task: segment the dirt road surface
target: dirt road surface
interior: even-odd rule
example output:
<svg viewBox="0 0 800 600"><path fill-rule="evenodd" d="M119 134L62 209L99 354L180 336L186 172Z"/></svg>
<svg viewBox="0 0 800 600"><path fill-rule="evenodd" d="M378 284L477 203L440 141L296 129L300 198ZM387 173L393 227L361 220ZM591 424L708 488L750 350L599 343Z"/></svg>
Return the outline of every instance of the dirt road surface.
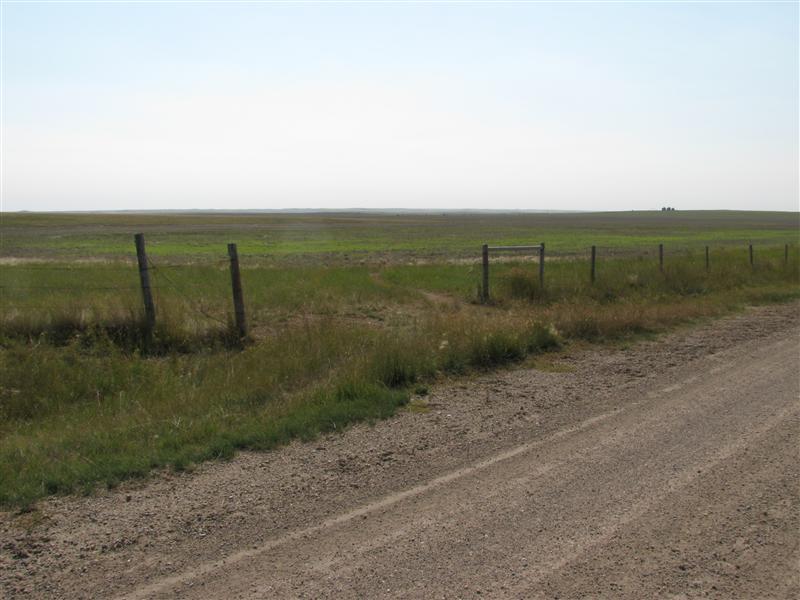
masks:
<svg viewBox="0 0 800 600"><path fill-rule="evenodd" d="M800 307L795 304L760 308L626 348L576 351L540 369L520 369L442 385L397 418L267 454L245 454L228 463L207 465L188 475L163 474L153 481L89 498L64 498L44 502L34 523L10 514L0 519L0 590L9 597L238 598L390 598L800 598Z"/></svg>

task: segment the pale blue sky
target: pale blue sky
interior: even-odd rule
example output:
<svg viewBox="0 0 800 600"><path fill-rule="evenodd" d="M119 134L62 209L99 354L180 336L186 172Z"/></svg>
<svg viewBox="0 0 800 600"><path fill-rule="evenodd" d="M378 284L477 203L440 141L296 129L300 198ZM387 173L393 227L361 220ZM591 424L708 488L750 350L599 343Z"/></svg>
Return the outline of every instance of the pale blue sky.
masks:
<svg viewBox="0 0 800 600"><path fill-rule="evenodd" d="M659 208L666 204L684 208L798 210L798 3L340 4L2 3L3 82L3 210L86 210L90 209L352 207L569 209L612 210Z"/></svg>

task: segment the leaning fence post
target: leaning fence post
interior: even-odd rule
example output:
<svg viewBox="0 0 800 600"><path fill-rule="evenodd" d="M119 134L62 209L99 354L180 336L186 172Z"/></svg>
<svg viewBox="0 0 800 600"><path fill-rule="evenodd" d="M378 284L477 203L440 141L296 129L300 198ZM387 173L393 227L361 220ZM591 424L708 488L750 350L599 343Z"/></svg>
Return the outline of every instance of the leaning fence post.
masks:
<svg viewBox="0 0 800 600"><path fill-rule="evenodd" d="M488 244L484 244L482 247L482 302L485 303L489 301L489 253Z"/></svg>
<svg viewBox="0 0 800 600"><path fill-rule="evenodd" d="M144 237L142 233L138 233L134 236L137 255L138 267L145 311L146 323L148 334L153 332L155 324L155 307L150 284L148 264L146 254Z"/></svg>
<svg viewBox="0 0 800 600"><path fill-rule="evenodd" d="M708 271L710 267L710 261L709 246L705 246L705 265L706 271Z"/></svg>
<svg viewBox="0 0 800 600"><path fill-rule="evenodd" d="M750 266L753 267L754 265L754 260L753 245L749 243L749 258Z"/></svg>
<svg viewBox="0 0 800 600"><path fill-rule="evenodd" d="M659 270L663 273L664 261L663 243L659 245Z"/></svg>
<svg viewBox="0 0 800 600"><path fill-rule="evenodd" d="M544 275L545 253L545 243L541 242L539 250L539 282L542 289L544 288Z"/></svg>
<svg viewBox="0 0 800 600"><path fill-rule="evenodd" d="M592 245L591 248L591 260L590 275L591 283L594 284L596 279L596 246Z"/></svg>
<svg viewBox="0 0 800 600"><path fill-rule="evenodd" d="M228 243L228 252L230 259L230 267L235 318L235 322L240 338L247 336L247 330L243 297L241 282L237 247L235 243Z"/></svg>

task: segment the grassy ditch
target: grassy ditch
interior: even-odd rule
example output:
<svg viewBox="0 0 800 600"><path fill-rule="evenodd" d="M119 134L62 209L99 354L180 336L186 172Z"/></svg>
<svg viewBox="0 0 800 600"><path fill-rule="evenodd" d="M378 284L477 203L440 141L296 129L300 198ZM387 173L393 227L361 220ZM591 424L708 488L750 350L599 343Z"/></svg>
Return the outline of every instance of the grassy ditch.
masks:
<svg viewBox="0 0 800 600"><path fill-rule="evenodd" d="M269 449L297 437L308 440L320 432L339 429L354 421L387 417L409 400L409 387L440 372L456 373L503 364L558 344L551 330L534 322L521 329L517 320L489 325L462 317L436 320L400 333L323 321L237 351L147 357L121 349L108 340L95 339L91 346L78 336L67 346L12 344L3 349L0 373L3 383L0 405L0 504L20 507L49 494L89 489L97 483L113 484L164 465L180 469L205 459L230 457L238 448Z"/></svg>
<svg viewBox="0 0 800 600"><path fill-rule="evenodd" d="M586 264L564 261L548 265L546 288L539 289L535 269L525 264L499 265L493 272L494 305L478 306L467 291L458 292L468 271L452 265L420 265L420 278L413 278L412 267L388 267L375 279L368 270L347 271L354 284L313 290L323 315L295 321L240 348L225 343L223 325L218 338L207 338L209 329L193 328L162 313L162 340L183 340L182 346L165 344L155 352L100 321L72 327L51 318L28 330L14 329L16 321L6 320L0 332L0 506L22 508L47 495L91 490L98 485L113 485L163 466L181 470L204 460L230 457L239 449L268 450L296 438L309 439L325 431L339 430L356 421L386 418L407 403L414 388L444 375L457 375L507 365L574 340L604 341L660 331L691 319L719 315L747 304L790 300L800 296L797 255L786 265L779 250L762 252L753 270L739 253L719 254L709 272L696 256L672 257L663 274L650 262L633 259L604 262L594 286L587 281ZM362 315L378 296L400 316L380 321L339 319L340 311ZM426 304L412 286L453 295L452 306ZM292 299L285 306L287 316L297 307ZM135 333L135 311L128 324ZM59 322L58 330L45 325Z"/></svg>

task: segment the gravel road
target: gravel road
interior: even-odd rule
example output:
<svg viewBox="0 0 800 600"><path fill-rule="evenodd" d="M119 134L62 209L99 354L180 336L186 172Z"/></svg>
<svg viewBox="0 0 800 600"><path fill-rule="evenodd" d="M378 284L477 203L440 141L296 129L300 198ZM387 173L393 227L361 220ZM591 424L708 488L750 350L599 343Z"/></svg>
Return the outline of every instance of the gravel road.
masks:
<svg viewBox="0 0 800 600"><path fill-rule="evenodd" d="M205 465L192 474L164 474L147 483L86 498L62 498L45 502L35 526L9 514L0 518L0 590L9 597L242 598L322 597L505 598L800 598L800 371L800 306L793 304L759 308L626 348L577 350L541 369L524 368L443 384L398 417L268 454L244 454L227 463Z"/></svg>

